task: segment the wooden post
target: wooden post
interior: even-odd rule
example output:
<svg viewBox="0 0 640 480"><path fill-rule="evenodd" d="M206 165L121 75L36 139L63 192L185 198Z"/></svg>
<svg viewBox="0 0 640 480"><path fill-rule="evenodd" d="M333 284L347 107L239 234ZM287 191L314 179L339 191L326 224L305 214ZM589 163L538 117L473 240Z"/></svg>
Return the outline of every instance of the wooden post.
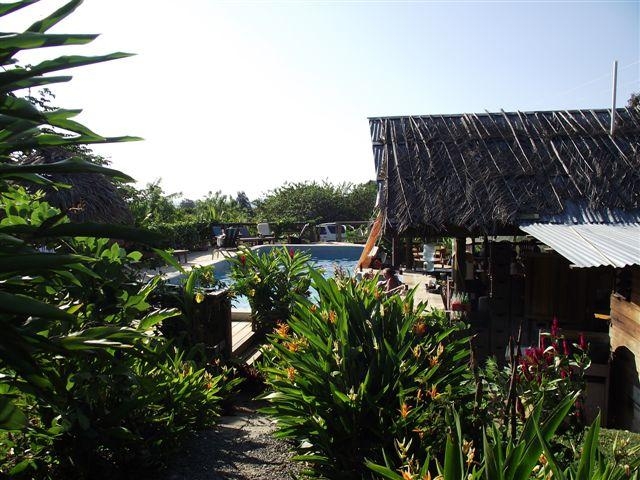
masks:
<svg viewBox="0 0 640 480"><path fill-rule="evenodd" d="M394 269L398 268L400 264L400 248L399 236L395 231L392 235L392 248L391 263Z"/></svg>
<svg viewBox="0 0 640 480"><path fill-rule="evenodd" d="M466 258L466 238L462 237L456 237L454 242L455 256L455 260L452 269L455 291L458 292L465 290Z"/></svg>

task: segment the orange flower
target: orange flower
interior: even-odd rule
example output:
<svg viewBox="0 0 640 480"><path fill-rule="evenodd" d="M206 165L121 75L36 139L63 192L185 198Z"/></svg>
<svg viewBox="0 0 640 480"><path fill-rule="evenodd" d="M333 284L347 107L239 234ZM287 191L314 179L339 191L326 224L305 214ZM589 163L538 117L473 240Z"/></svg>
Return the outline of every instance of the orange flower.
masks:
<svg viewBox="0 0 640 480"><path fill-rule="evenodd" d="M402 472L402 476L403 480L413 480L414 478L414 477L409 471L403 470Z"/></svg>
<svg viewBox="0 0 640 480"><path fill-rule="evenodd" d="M420 345L416 345L413 349L412 351L413 355L416 359L419 359L421 355L421 349Z"/></svg>
<svg viewBox="0 0 640 480"><path fill-rule="evenodd" d="M406 418L408 415L411 409L412 408L405 403L404 403L401 405L400 412L402 418Z"/></svg>
<svg viewBox="0 0 640 480"><path fill-rule="evenodd" d="M432 399L433 400L437 399L441 394L437 391L437 386L434 384L428 392L428 394Z"/></svg>
<svg viewBox="0 0 640 480"><path fill-rule="evenodd" d="M424 336L427 330L427 327L425 323L421 321L414 323L413 332L419 337L420 337Z"/></svg>
<svg viewBox="0 0 640 480"><path fill-rule="evenodd" d="M312 304L309 309L313 313L315 313L317 309L317 306L314 304Z"/></svg>
<svg viewBox="0 0 640 480"><path fill-rule="evenodd" d="M299 343L294 341L295 342L289 342L285 343L285 347L291 352L295 352L299 351L299 347L300 347Z"/></svg>
<svg viewBox="0 0 640 480"><path fill-rule="evenodd" d="M337 320L337 315L335 311L331 310L328 315L328 319L330 323L335 324Z"/></svg>
<svg viewBox="0 0 640 480"><path fill-rule="evenodd" d="M295 368L291 367L288 367L286 370L287 374L287 378L292 382L295 380L296 372Z"/></svg>
<svg viewBox="0 0 640 480"><path fill-rule="evenodd" d="M290 331L290 328L288 324L284 322L279 322L275 331L278 335L283 337L287 337Z"/></svg>

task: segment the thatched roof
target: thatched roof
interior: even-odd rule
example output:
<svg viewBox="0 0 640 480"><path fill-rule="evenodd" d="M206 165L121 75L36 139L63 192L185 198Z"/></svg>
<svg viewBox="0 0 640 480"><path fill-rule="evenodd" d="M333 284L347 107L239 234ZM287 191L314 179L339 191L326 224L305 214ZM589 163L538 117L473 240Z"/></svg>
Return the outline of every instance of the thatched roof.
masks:
<svg viewBox="0 0 640 480"><path fill-rule="evenodd" d="M127 205L110 179L101 174L95 173L84 173L80 174L65 174L45 175L52 180L72 186L69 188L36 187L44 190L46 201L66 213L72 221L123 224L133 224L133 217ZM20 163L29 164L54 163L76 156L73 152L62 147L47 147L32 152L20 159Z"/></svg>
<svg viewBox="0 0 640 480"><path fill-rule="evenodd" d="M609 134L610 110L587 110L414 116L371 118L370 123L376 168L382 187L380 204L387 219L386 228L426 235L490 235L515 232L521 220L562 213L568 201L583 204L592 209L613 208L632 210L640 208L640 108L618 108L614 137Z"/></svg>

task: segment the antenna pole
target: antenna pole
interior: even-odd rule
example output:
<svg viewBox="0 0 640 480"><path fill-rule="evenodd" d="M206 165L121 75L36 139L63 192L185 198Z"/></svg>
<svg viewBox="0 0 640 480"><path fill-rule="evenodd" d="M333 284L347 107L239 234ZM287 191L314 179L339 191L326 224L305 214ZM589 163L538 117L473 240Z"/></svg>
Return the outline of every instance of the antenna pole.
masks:
<svg viewBox="0 0 640 480"><path fill-rule="evenodd" d="M612 90L612 106L611 115L610 132L611 137L614 135L615 127L616 103L617 74L617 60L615 60L613 64L613 72L612 79L613 77Z"/></svg>

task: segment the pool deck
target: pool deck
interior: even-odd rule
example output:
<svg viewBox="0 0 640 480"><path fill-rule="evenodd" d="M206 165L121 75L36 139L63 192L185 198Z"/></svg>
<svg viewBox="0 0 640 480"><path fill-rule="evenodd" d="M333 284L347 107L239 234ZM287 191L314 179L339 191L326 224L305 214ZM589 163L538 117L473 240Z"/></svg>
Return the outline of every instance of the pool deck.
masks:
<svg viewBox="0 0 640 480"><path fill-rule="evenodd" d="M244 358L248 363L252 363L258 355L252 347L253 332L251 328L250 311L232 310L232 355ZM414 298L416 302L427 302L428 307L445 310L441 295L428 292L426 286L428 277L424 274L413 272L404 272L401 279L411 289L416 288ZM195 266L202 266L209 265L223 259L228 256L235 254L236 250L217 250L186 252L186 262L182 263L182 267L186 272ZM164 274L168 279L181 274L179 270L166 266L162 268L142 272L144 276L149 277L159 274ZM354 245L349 243L330 242L325 245Z"/></svg>

